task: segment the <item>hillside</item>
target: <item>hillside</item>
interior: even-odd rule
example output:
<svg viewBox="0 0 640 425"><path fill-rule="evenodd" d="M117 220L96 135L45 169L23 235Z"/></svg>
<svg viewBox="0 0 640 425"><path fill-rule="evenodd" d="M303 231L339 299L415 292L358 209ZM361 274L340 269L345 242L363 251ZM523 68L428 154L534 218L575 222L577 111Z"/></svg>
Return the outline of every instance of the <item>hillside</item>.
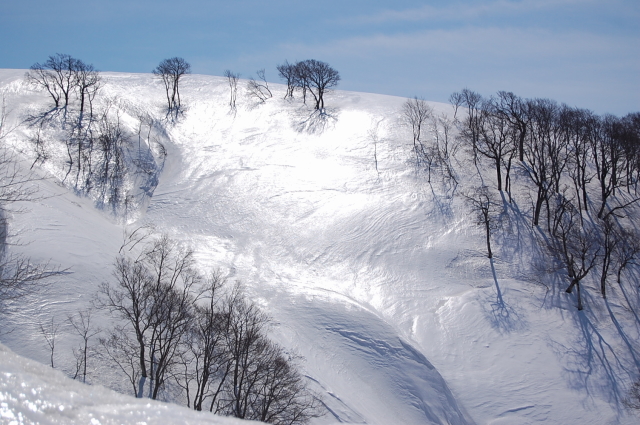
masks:
<svg viewBox="0 0 640 425"><path fill-rule="evenodd" d="M38 326L53 317L61 324L68 315L90 306L99 284L109 279L125 233L147 225L193 248L201 270L221 269L231 281L241 280L248 295L274 319L273 339L304 358L303 367L312 388L322 395L328 413L312 423L425 424L534 424L632 424L639 420L621 403L638 374L638 292L625 293L613 285L607 303L599 296L596 280L584 282L585 311L575 309L575 297L543 282L533 235L527 218L514 219L496 242L494 260L487 259L482 234L460 194L476 177L471 160L463 150L457 156L458 189L428 179L412 165L411 136L399 119L404 98L340 91L328 94L326 115L317 115L299 100L283 100L285 86L274 85L274 97L259 105L251 101L240 88L237 112L229 112L227 80L198 74L186 77L180 91L187 109L176 122L163 120L164 87L149 74L103 73L105 85L96 99L96 107L109 104L134 142L148 150L149 173L129 183L131 208L116 215L97 196L77 194L65 170L65 152L54 131L47 128L48 158L33 170L47 180L38 182L38 191L23 213L11 215L9 225L23 242L8 249L69 270L46 289L2 319L2 342L18 354L47 364L49 352ZM21 122L28 114L47 109L47 96L23 86L23 70L0 70L0 88L5 94L10 132L4 139L20 156L23 168L29 169L36 159L33 144L35 129ZM64 332L56 345L56 364L63 370L73 364L71 350L78 342L70 332ZM93 363L90 382L127 391L113 369ZM136 139L143 114L157 119L147 138ZM431 104L436 113L453 114L450 104Z"/></svg>

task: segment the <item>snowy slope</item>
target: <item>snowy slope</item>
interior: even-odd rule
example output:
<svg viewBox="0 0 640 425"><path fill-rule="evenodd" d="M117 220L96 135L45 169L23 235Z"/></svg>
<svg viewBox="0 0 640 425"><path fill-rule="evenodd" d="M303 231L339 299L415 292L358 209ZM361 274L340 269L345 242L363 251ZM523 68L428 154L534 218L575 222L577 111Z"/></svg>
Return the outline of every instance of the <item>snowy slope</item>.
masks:
<svg viewBox="0 0 640 425"><path fill-rule="evenodd" d="M229 113L227 83L223 78L193 75L184 80L181 92L188 111L177 124L167 124L167 158L159 184L147 206L128 228L149 224L194 247L202 270L219 267L243 282L248 293L277 321L272 337L305 357L305 371L317 391L322 393L329 413L315 423L421 424L428 423L528 424L533 423L629 424L638 422L621 404L631 381L638 375L638 322L627 306L637 304L637 294L612 293L607 305L591 290L587 309L579 314L569 296L536 284L535 271L527 265L537 256L528 242L529 232L521 222L502 241L494 264L483 255L482 236L462 203L429 186L410 164L410 140L397 119L404 98L338 91L327 96L327 116L321 119L298 101L285 101L283 87L277 86L267 104L255 105L240 94L237 113ZM122 242L124 227L106 213L96 210L91 200L75 196L54 177L39 186L44 197L30 204L28 213L13 216L11 223L31 243L12 249L71 268L69 273L53 285L46 296L32 300L30 306L5 319L4 327L17 330L1 337L14 351L47 363L47 353L36 325L53 314L61 319L88 304L98 284L109 277L112 263ZM119 99L124 117L134 109L160 115L163 99L162 86L149 75L109 74L101 96ZM27 91L20 82L23 71L3 70L0 74L0 86L5 88L14 121L34 104L45 104L45 96ZM28 129L20 127L6 138L28 157ZM60 368L69 361L72 336L66 336L58 352ZM451 113L450 105L432 104L438 112ZM472 174L463 162L459 171L464 180Z"/></svg>
<svg viewBox="0 0 640 425"><path fill-rule="evenodd" d="M63 374L37 362L17 355L4 346L0 344L0 423L7 424L73 425L78 424L104 425L130 423L163 424L172 423L189 425L204 424L235 425L257 423L229 418L217 417L170 404L151 400L145 400L128 397L98 385L88 386L69 379Z"/></svg>

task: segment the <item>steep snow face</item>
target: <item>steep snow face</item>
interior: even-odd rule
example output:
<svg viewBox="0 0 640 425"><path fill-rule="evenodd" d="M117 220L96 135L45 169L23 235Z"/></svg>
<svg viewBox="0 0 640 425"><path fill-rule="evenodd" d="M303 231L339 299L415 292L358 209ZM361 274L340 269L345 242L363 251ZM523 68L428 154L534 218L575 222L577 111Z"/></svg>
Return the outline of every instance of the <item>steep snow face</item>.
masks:
<svg viewBox="0 0 640 425"><path fill-rule="evenodd" d="M570 297L538 285L528 265L535 256L525 224L517 223L499 241L495 260L490 262L483 253L483 238L463 203L453 196L454 189L434 179L432 186L411 164L411 139L398 117L404 98L338 91L327 94L325 115L304 106L300 99L283 100L284 87L275 85L273 98L260 105L239 93L237 112L229 111L227 82L220 77L186 76L181 91L187 109L176 123L165 122L167 155L160 181L146 207L133 217L128 229L149 224L194 248L202 270L221 267L232 280L242 280L248 294L274 318L273 338L305 358L305 372L313 388L322 394L328 413L315 423L424 424L635 423L636 419L620 403L637 371L638 326L619 292L610 294L608 309L593 292L588 310L578 314ZM51 180L39 185L43 197L10 221L32 243L13 249L72 269L45 295L5 320L5 327L21 331L5 335L2 340L19 353L48 362L43 340L37 324L53 315L61 319L88 304L99 283L110 278L111 265L122 243L123 226L84 198L77 197ZM162 118L163 88L151 75L107 74L102 96L116 99L124 120L133 119L135 109ZM30 104L43 105L47 99L20 86L21 71L1 71L0 82L14 111L14 121ZM32 150L27 141L31 130L21 127L6 138L29 158ZM476 171L462 152L456 166L461 190ZM75 340L69 335L61 337L58 362L63 369ZM449 105L431 104L437 114L452 114ZM96 374L91 381L103 382Z"/></svg>

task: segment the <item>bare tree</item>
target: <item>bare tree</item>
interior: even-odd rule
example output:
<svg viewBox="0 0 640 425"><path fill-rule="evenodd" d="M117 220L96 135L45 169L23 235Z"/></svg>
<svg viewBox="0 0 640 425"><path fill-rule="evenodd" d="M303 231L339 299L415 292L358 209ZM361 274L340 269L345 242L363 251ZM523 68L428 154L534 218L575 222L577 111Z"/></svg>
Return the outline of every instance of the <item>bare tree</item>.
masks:
<svg viewBox="0 0 640 425"><path fill-rule="evenodd" d="M512 136L514 139L514 147L518 152L520 162L524 161L524 155L525 141L529 126L529 105L530 101L521 99L511 92L500 91L497 95L497 105L498 109L510 122L512 129Z"/></svg>
<svg viewBox="0 0 640 425"><path fill-rule="evenodd" d="M193 409L200 411L206 408L205 402L209 404L209 411L217 409L219 398L230 371L231 365L225 340L225 334L228 327L229 313L224 309L220 292L225 284L225 280L219 271L211 274L207 280L205 289L201 295L206 304L194 306L194 319L191 325L185 344L187 348L182 364L184 372L178 378L178 384L185 390L187 398L187 406L191 408L191 387L194 386L193 403Z"/></svg>
<svg viewBox="0 0 640 425"><path fill-rule="evenodd" d="M30 70L26 75L27 81L36 86L44 88L50 95L54 101L55 108L63 107L65 111L69 104L70 96L74 89L76 83L75 74L78 60L67 54L58 54L50 56L44 64L37 63L31 66Z"/></svg>
<svg viewBox="0 0 640 425"><path fill-rule="evenodd" d="M68 320L75 331L82 339L82 343L79 349L74 351L74 356L76 359L76 370L73 379L76 379L81 373L82 381L86 383L89 352L89 341L101 331L92 325L92 313L90 309L78 312L77 316L68 315Z"/></svg>
<svg viewBox="0 0 640 425"><path fill-rule="evenodd" d="M567 134L569 158L568 173L573 183L579 210L587 210L588 206L588 199L587 186L591 182L593 175L591 169L592 147L591 138L594 134L594 126L598 125L598 118L591 111L570 108L566 108L564 115L565 124L564 127Z"/></svg>
<svg viewBox="0 0 640 425"><path fill-rule="evenodd" d="M228 352L229 374L224 384L224 394L219 400L216 410L221 413L244 419L251 419L251 409L252 390L259 380L262 358L265 353L266 342L263 336L265 328L270 319L254 305L246 300L237 285L233 292L226 300L223 311L228 317L228 322L224 336Z"/></svg>
<svg viewBox="0 0 640 425"><path fill-rule="evenodd" d="M547 219L551 219L549 200L554 194L559 192L560 179L568 161L566 148L567 144L563 129L559 124L559 106L553 101L546 99L536 99L530 103L530 112L531 116L530 127L525 147L525 161L522 165L523 169L536 188L533 218L533 226L539 225L540 216L545 203L547 207Z"/></svg>
<svg viewBox="0 0 640 425"><path fill-rule="evenodd" d="M477 152L492 162L495 169L497 181L497 187L499 191L503 191L503 168L506 168L507 183L508 181L511 162L514 154L515 147L512 142L513 138L513 130L510 122L505 114L503 114L495 99L491 98L482 102L481 107L476 116L476 123L468 122L465 126L469 128L476 125L477 135L472 132L465 132L466 137L476 137L475 147ZM467 116L467 120L471 120L471 116Z"/></svg>
<svg viewBox="0 0 640 425"><path fill-rule="evenodd" d="M485 230L487 253L488 259L493 257L491 246L491 232L496 226L494 216L500 205L493 197L487 186L481 186L464 195L472 211L475 215L477 220L477 224L483 226Z"/></svg>
<svg viewBox="0 0 640 425"><path fill-rule="evenodd" d="M37 127L33 136L29 139L33 146L34 151L36 156L30 168L31 170L38 162L41 166L50 157L46 147L46 142L44 137L42 133L42 127L43 123L41 122Z"/></svg>
<svg viewBox="0 0 640 425"><path fill-rule="evenodd" d="M182 78L191 72L191 68L190 64L180 57L174 57L169 59L165 59L152 71L154 75L161 79L165 87L168 105L168 113L178 113L182 107L179 90L179 83Z"/></svg>
<svg viewBox="0 0 640 425"><path fill-rule="evenodd" d="M412 99L407 100L403 105L402 110L402 117L406 125L410 127L412 131L413 141L413 148L416 158L417 163L420 164L425 154L424 147L421 140L422 134L427 124L433 113L432 109L425 100L415 97Z"/></svg>
<svg viewBox="0 0 640 425"><path fill-rule="evenodd" d="M287 85L287 89L284 97L285 99L288 97L292 98L295 89L297 84L297 80L296 73L295 64L290 64L286 61L282 64L278 65L277 68L279 75L285 81Z"/></svg>
<svg viewBox="0 0 640 425"><path fill-rule="evenodd" d="M606 287L607 279L611 266L613 265L615 252L618 252L617 247L618 244L622 243L621 239L622 235L611 216L610 216L601 222L602 238L600 245L601 251L601 259L600 264L601 268L600 281L601 295L606 299Z"/></svg>
<svg viewBox="0 0 640 425"><path fill-rule="evenodd" d="M315 100L315 109L323 111L325 106L324 103L324 96L328 90L336 86L339 82L341 78L338 72L327 63L313 59L309 59L302 62L301 70L307 83L306 83Z"/></svg>
<svg viewBox="0 0 640 425"><path fill-rule="evenodd" d="M60 324L55 322L53 316L47 324L39 323L39 328L41 333L45 339L46 343L49 348L50 358L50 364L53 369L55 367L54 362L55 347L56 343L56 339L58 335Z"/></svg>
<svg viewBox="0 0 640 425"><path fill-rule="evenodd" d="M600 119L600 125L595 128L595 133L591 139L593 144L591 151L596 171L596 177L599 182L601 201L597 214L598 218L602 218L624 209L640 200L640 196L636 193L632 194L631 199L620 203L612 208L607 204L624 187L633 180L625 175L630 168L627 164L628 158L632 158L627 153L625 148L626 130L624 121L611 115L606 115ZM635 151L636 146L630 150Z"/></svg>
<svg viewBox="0 0 640 425"><path fill-rule="evenodd" d="M620 119L620 134L625 156L625 166L626 187L629 194L632 188L637 194L638 190L638 183L640 183L640 156L638 153L638 147L640 147L640 111L634 113L630 113Z"/></svg>
<svg viewBox="0 0 640 425"><path fill-rule="evenodd" d="M236 109L237 89L237 85L240 75L239 73L234 73L229 70L225 70L223 75L227 78L230 89L230 99L229 104L231 112L235 113Z"/></svg>
<svg viewBox="0 0 640 425"><path fill-rule="evenodd" d="M307 91L308 93L310 86L310 78L309 74L310 70L306 61L302 61L296 63L293 68L294 72L294 83L296 87L302 89L303 102L306 106Z"/></svg>
<svg viewBox="0 0 640 425"><path fill-rule="evenodd" d="M84 118L85 110L88 103L89 111L89 117L90 123L93 119L93 101L102 84L102 81L99 72L91 65L78 60L75 65L74 71L75 75L75 86L77 90L80 102L80 105L78 121L78 127L82 127Z"/></svg>
<svg viewBox="0 0 640 425"><path fill-rule="evenodd" d="M426 161L429 170L428 181L431 182L431 167L434 166L440 169L440 173L443 183L454 189L458 186L458 177L454 165L455 157L460 145L453 136L454 124L444 113L440 115L432 114L429 121L429 128L431 136L431 142L430 146L423 146L423 157Z"/></svg>
<svg viewBox="0 0 640 425"><path fill-rule="evenodd" d="M247 83L247 87L248 95L256 99L261 103L263 103L268 99L272 97L272 94L268 86L268 83L265 76L265 70L261 69L256 72L260 81L256 81L252 76Z"/></svg>
<svg viewBox="0 0 640 425"><path fill-rule="evenodd" d="M454 120L457 120L457 115L458 111L460 108L464 103L464 99L462 94L458 92L455 92L450 95L449 100L454 110Z"/></svg>
<svg viewBox="0 0 640 425"><path fill-rule="evenodd" d="M157 398L170 377L185 392L187 405L196 410L208 410L215 413L280 424L303 424L320 414L318 398L307 389L303 376L298 372L296 359L266 337L270 318L244 296L238 283L229 293L220 292L226 283L220 272L212 273L201 288L201 277L195 270L191 251L183 248L165 236L149 242L147 233L135 231L126 239L122 249L130 253L140 248L142 252L134 259L121 255L116 262L113 283L102 283L99 292L99 303L121 319L100 342L105 356L123 372L137 397L142 397L147 386L149 398Z"/></svg>
<svg viewBox="0 0 640 425"><path fill-rule="evenodd" d="M110 205L114 212L121 203L124 197L123 189L125 176L127 172L127 163L125 159L125 148L129 143L129 139L121 124L119 113L112 116L107 108L102 115L99 122L99 127L96 140L90 139L91 143L96 145L96 159L92 160L91 155L93 148L89 148L89 179L85 185L87 191L94 189L98 192L100 206Z"/></svg>
<svg viewBox="0 0 640 425"><path fill-rule="evenodd" d="M601 248L595 229L587 229L582 227L578 217L579 213L570 200L561 194L556 194L553 198L551 213L551 224L550 235L547 245L551 253L567 272L567 276L570 283L566 289L566 293L572 293L573 289L577 288L578 310L583 310L581 292L581 282L597 264Z"/></svg>
<svg viewBox="0 0 640 425"><path fill-rule="evenodd" d="M281 347L266 339L265 330L271 320L252 303L246 300L237 287L225 303L229 319L226 335L226 341L229 353L229 374L224 386L225 391L219 402L218 412L241 418L279 424L304 424L314 417L320 416L317 398L307 389L302 377L297 370L293 359L287 357Z"/></svg>
<svg viewBox="0 0 640 425"><path fill-rule="evenodd" d="M100 304L109 310L122 320L124 324L113 327L108 339L103 339L102 343L109 351L111 359L119 365L126 373L133 385L136 396L141 398L148 378L149 397L156 399L178 361L178 350L182 337L186 332L192 317L193 296L191 290L199 282L200 276L193 268L192 251L183 249L167 237L163 236L147 246L136 261L122 256L117 259L114 272L115 283L103 283L100 287Z"/></svg>
<svg viewBox="0 0 640 425"><path fill-rule="evenodd" d="M471 146L471 151L473 156L474 164L477 164L478 155L477 148L477 144L479 139L480 129L479 120L481 108L480 110L483 99L481 95L466 88L458 93L453 93L450 97L455 104L454 106L456 110L461 106L465 106L467 114L466 117L462 123L461 134L464 140L469 142Z"/></svg>
<svg viewBox="0 0 640 425"><path fill-rule="evenodd" d="M298 370L297 357L288 355L281 347L271 342L267 344L265 352L262 358L262 367L261 376L255 389L256 396L252 403L253 419L269 423L293 425L307 423L310 419L321 416L320 403L318 398L307 389L304 378Z"/></svg>
<svg viewBox="0 0 640 425"><path fill-rule="evenodd" d="M617 282L620 285L622 281L622 272L626 270L631 266L638 266L640 258L640 236L637 232L624 229L620 229L621 237L615 247L614 259L616 268Z"/></svg>
<svg viewBox="0 0 640 425"><path fill-rule="evenodd" d="M56 83L54 75L51 70L47 69L45 65L37 63L30 67L30 71L25 74L26 81L34 87L41 88L47 91L51 97L54 103L54 109L60 108L60 102L62 95L61 91Z"/></svg>
<svg viewBox="0 0 640 425"><path fill-rule="evenodd" d="M90 119L92 115L92 102L101 86L101 78L99 72L90 64L86 64L81 60L74 58L67 54L57 54L49 57L43 64L37 63L32 66L25 76L27 82L33 86L47 91L54 102L54 109L63 108L65 119L71 102L71 96L75 92L80 101L78 121L78 127L82 127L86 107L89 103Z"/></svg>

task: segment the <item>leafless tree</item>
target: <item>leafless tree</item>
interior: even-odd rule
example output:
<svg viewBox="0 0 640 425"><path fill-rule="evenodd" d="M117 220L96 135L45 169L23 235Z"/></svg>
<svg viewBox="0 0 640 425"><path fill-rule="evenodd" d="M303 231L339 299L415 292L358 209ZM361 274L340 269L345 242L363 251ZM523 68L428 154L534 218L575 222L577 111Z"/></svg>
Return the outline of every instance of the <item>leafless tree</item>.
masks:
<svg viewBox="0 0 640 425"><path fill-rule="evenodd" d="M93 101L102 84L102 80L98 71L91 65L78 60L75 65L74 69L75 79L75 86L77 90L80 103L78 122L78 127L82 127L86 108L88 103L89 111L89 117L90 123L93 119Z"/></svg>
<svg viewBox="0 0 640 425"><path fill-rule="evenodd" d="M40 331L44 338L49 348L50 358L50 364L53 369L55 367L54 363L54 359L56 340L60 328L60 324L55 322L53 317L45 324L41 322L39 326Z"/></svg>
<svg viewBox="0 0 640 425"><path fill-rule="evenodd" d="M566 271L570 284L566 289L566 293L572 293L573 289L577 288L578 310L582 310L583 306L581 294L581 282L596 265L601 251L601 246L596 229L589 229L582 226L578 217L579 212L570 200L562 194L555 194L552 199L550 236L547 243L550 252Z"/></svg>
<svg viewBox="0 0 640 425"><path fill-rule="evenodd" d="M127 163L125 159L125 148L130 141L121 124L120 116L117 112L112 115L108 109L103 112L100 119L96 138L89 139L87 172L88 176L85 180L84 187L87 192L94 190L99 194L99 206L109 205L115 211L122 201L124 197L123 189L125 176L127 172ZM94 156L94 144L96 152Z"/></svg>
<svg viewBox="0 0 640 425"><path fill-rule="evenodd" d="M101 340L110 356L129 377L137 397L141 397L148 378L149 397L154 399L158 397L179 358L178 353L182 336L185 335L192 318L193 293L192 288L199 283L200 276L193 268L192 251L183 249L167 237L163 236L145 247L142 253L135 261L123 256L117 259L114 272L114 283L104 282L100 287L100 305L108 309L123 321L121 325L113 327L108 338Z"/></svg>
<svg viewBox="0 0 640 425"><path fill-rule="evenodd" d="M445 114L437 115L432 113L429 122L429 127L431 138L431 146L423 146L423 153L429 170L428 181L431 182L431 167L435 166L439 168L443 183L454 189L458 186L458 177L454 165L455 161L455 157L460 145L455 137L453 137L455 122L450 120Z"/></svg>
<svg viewBox="0 0 640 425"><path fill-rule="evenodd" d="M561 177L568 163L567 144L563 129L559 123L559 106L553 101L546 99L536 99L530 103L530 130L525 145L525 161L522 165L524 171L536 188L533 218L533 225L538 226L542 209L546 204L547 210L547 217L549 221L551 217L549 200L556 193L560 192L559 188Z"/></svg>
<svg viewBox="0 0 640 425"><path fill-rule="evenodd" d="M49 57L43 64L37 63L31 66L30 70L26 75L27 81L36 86L44 88L50 95L54 102L55 108L67 108L70 100L70 96L74 89L76 82L75 70L77 66L78 60L67 54L62 54L58 53Z"/></svg>
<svg viewBox="0 0 640 425"><path fill-rule="evenodd" d="M622 272L633 266L638 267L640 258L640 236L636 231L632 231L625 229L620 229L621 236L617 244L615 244L615 250L614 257L616 269L617 281L619 285L622 283Z"/></svg>
<svg viewBox="0 0 640 425"><path fill-rule="evenodd" d="M463 104L464 104L464 100L462 94L459 92L455 92L450 95L449 100L454 110L454 120L457 120L457 115L458 111Z"/></svg>
<svg viewBox="0 0 640 425"><path fill-rule="evenodd" d="M612 115L606 115L600 119L600 125L595 128L595 133L592 138L592 147L591 151L596 172L596 177L599 182L601 201L597 214L599 219L624 209L640 200L638 193L633 193L630 200L623 201L612 207L607 204L620 190L634 180L626 175L630 168L627 164L628 159L633 158L626 154L625 141L627 134L624 121ZM632 151L636 150L635 146Z"/></svg>
<svg viewBox="0 0 640 425"><path fill-rule="evenodd" d="M425 155L424 147L421 139L423 133L426 129L427 123L432 116L433 110L427 103L425 100L414 97L413 99L409 99L403 104L402 111L402 118L406 126L411 127L413 139L413 148L417 164L420 165Z"/></svg>
<svg viewBox="0 0 640 425"><path fill-rule="evenodd" d="M568 142L568 174L573 184L579 211L587 210L589 198L587 192L587 188L593 177L590 159L592 156L591 150L593 145L591 138L594 134L594 126L598 126L598 118L590 111L572 108L565 108L563 115L563 128L567 133L566 137Z"/></svg>
<svg viewBox="0 0 640 425"><path fill-rule="evenodd" d="M620 119L620 134L625 156L625 160L626 170L625 169L627 191L630 193L632 188L637 194L638 190L638 183L640 183L640 156L639 152L640 142L640 111L634 113L630 113Z"/></svg>
<svg viewBox="0 0 640 425"><path fill-rule="evenodd" d="M247 83L247 91L249 96L257 100L261 103L263 103L268 99L272 97L272 94L268 86L268 83L265 76L265 70L261 69L256 72L260 81L256 81L252 76Z"/></svg>
<svg viewBox="0 0 640 425"><path fill-rule="evenodd" d="M30 168L31 170L37 164L42 165L50 157L46 147L46 142L44 137L42 133L42 121L37 127L33 136L29 139L33 146L34 151L36 156Z"/></svg>
<svg viewBox="0 0 640 425"><path fill-rule="evenodd" d="M315 110L324 111L324 96L328 90L336 86L339 82L341 78L338 72L327 63L313 59L309 59L301 62L301 75L306 81L306 85L313 96L315 101Z"/></svg>
<svg viewBox="0 0 640 425"><path fill-rule="evenodd" d="M194 268L193 254L165 236L150 241L148 232L136 231L126 238L121 251L128 253L142 251L135 259L122 255L116 260L113 283L102 283L99 292L99 305L108 309L121 320L109 330L107 337L100 340L104 354L123 372L137 397L142 397L147 386L149 398L157 398L170 377L184 391L187 405L196 410L209 410L215 413L280 424L303 424L320 414L317 397L308 390L294 357L287 356L283 349L268 339L265 333L271 319L245 297L238 283L231 291L223 291L225 280L220 272L212 273L201 287L202 278Z"/></svg>
<svg viewBox="0 0 640 425"><path fill-rule="evenodd" d="M304 424L314 417L320 416L317 398L307 389L302 376L298 372L293 359L289 358L280 347L267 339L265 331L270 319L240 293L237 287L227 299L225 309L229 318L226 334L226 339L229 355L229 373L224 386L224 392L219 402L218 412L241 418L279 424Z"/></svg>
<svg viewBox="0 0 640 425"><path fill-rule="evenodd" d="M458 93L453 93L450 97L455 104L454 106L456 110L461 106L465 107L467 112L466 117L461 124L461 134L464 140L470 143L471 152L473 156L474 164L477 164L478 156L477 147L480 131L480 109L483 99L481 95L466 88Z"/></svg>
<svg viewBox="0 0 640 425"><path fill-rule="evenodd" d="M475 116L476 123L466 122L465 127L470 128L475 126L475 132L470 131L463 133L468 137L476 137L475 146L478 153L491 161L495 169L497 181L497 187L499 191L503 191L503 169L506 169L506 178L508 183L510 174L509 172L515 148L513 142L513 129L507 115L504 114L494 98L489 98L482 102L480 109ZM471 116L467 116L466 121L471 120ZM473 140L469 142L473 145Z"/></svg>
<svg viewBox="0 0 640 425"><path fill-rule="evenodd" d="M60 102L62 95L61 91L56 83L54 74L51 70L47 69L45 65L37 63L30 67L30 71L25 74L26 81L34 87L41 88L47 91L51 97L54 103L54 109L60 108Z"/></svg>
<svg viewBox="0 0 640 425"><path fill-rule="evenodd" d="M265 329L270 319L258 309L256 305L247 301L241 293L236 289L226 303L225 309L229 319L228 328L225 334L226 344L229 351L230 372L225 385L225 394L220 400L218 410L226 414L245 419L251 419L251 402L253 394L253 389L258 383L262 367L262 362L265 357L267 348L267 342L264 336Z"/></svg>
<svg viewBox="0 0 640 425"><path fill-rule="evenodd" d="M77 334L82 338L82 343L78 351L74 350L74 356L76 359L76 370L73 379L76 379L80 374L82 377L82 382L86 383L89 352L89 341L101 331L93 326L92 321L92 313L90 309L78 312L77 316L69 315L68 317L68 321Z"/></svg>
<svg viewBox="0 0 640 425"><path fill-rule="evenodd" d="M210 411L217 409L220 395L230 371L231 365L225 340L226 330L228 326L229 316L223 307L221 291L226 282L220 271L212 273L207 280L204 290L201 294L201 298L205 303L194 305L194 317L185 341L186 349L181 362L181 372L177 376L177 382L185 391L187 399L187 406L199 411L207 408L206 402ZM193 397L190 395L193 388Z"/></svg>
<svg viewBox="0 0 640 425"><path fill-rule="evenodd" d="M321 416L321 412L319 399L307 389L304 378L298 370L297 358L289 355L279 346L273 343L268 343L262 361L264 369L255 389L256 396L252 402L253 418L262 422L291 425L298 424L304 424L313 418Z"/></svg>
<svg viewBox="0 0 640 425"><path fill-rule="evenodd" d="M86 64L82 60L74 58L67 54L57 54L49 57L43 64L37 63L32 66L25 76L27 82L33 86L47 91L54 102L54 109L63 108L65 120L71 101L71 96L75 92L80 102L78 120L78 127L82 127L87 103L89 104L90 119L92 115L92 103L101 85L101 78L99 72L90 64Z"/></svg>
<svg viewBox="0 0 640 425"><path fill-rule="evenodd" d="M230 102L229 100L230 111L235 113L236 109L237 89L237 85L240 75L239 73L234 73L229 70L225 70L223 75L227 78L230 89Z"/></svg>
<svg viewBox="0 0 640 425"><path fill-rule="evenodd" d="M529 107L530 101L522 99L511 92L501 91L497 93L497 100L496 105L499 112L510 122L512 130L512 136L514 140L514 148L518 151L519 161L524 161L524 153L525 141L529 127Z"/></svg>
<svg viewBox="0 0 640 425"><path fill-rule="evenodd" d="M496 228L496 224L494 216L499 209L500 205L491 194L487 186L480 186L464 195L473 213L476 217L476 223L484 227L485 231L487 251L488 259L493 257L491 246L491 232Z"/></svg>
<svg viewBox="0 0 640 425"><path fill-rule="evenodd" d="M297 78L296 73L295 64L291 64L286 61L282 64L278 65L277 68L279 75L285 81L287 85L287 90L284 97L285 99L288 97L292 98L295 89L297 85Z"/></svg>
<svg viewBox="0 0 640 425"><path fill-rule="evenodd" d="M309 91L311 82L310 81L310 71L308 67L308 63L305 61L301 61L296 63L293 67L294 75L294 83L296 87L302 90L303 102L306 105L307 92Z"/></svg>
<svg viewBox="0 0 640 425"><path fill-rule="evenodd" d="M180 110L182 105L179 90L179 83L182 78L191 72L191 68L190 64L180 57L174 57L169 59L165 59L152 71L154 75L161 79L165 87L168 105L168 114L173 113L177 114Z"/></svg>
<svg viewBox="0 0 640 425"><path fill-rule="evenodd" d="M600 281L601 295L606 299L606 284L609 271L614 262L616 253L618 252L617 245L623 242L621 239L622 235L620 229L619 229L611 216L601 221L600 226L602 233L600 246L601 250L601 255L600 267L601 265Z"/></svg>

